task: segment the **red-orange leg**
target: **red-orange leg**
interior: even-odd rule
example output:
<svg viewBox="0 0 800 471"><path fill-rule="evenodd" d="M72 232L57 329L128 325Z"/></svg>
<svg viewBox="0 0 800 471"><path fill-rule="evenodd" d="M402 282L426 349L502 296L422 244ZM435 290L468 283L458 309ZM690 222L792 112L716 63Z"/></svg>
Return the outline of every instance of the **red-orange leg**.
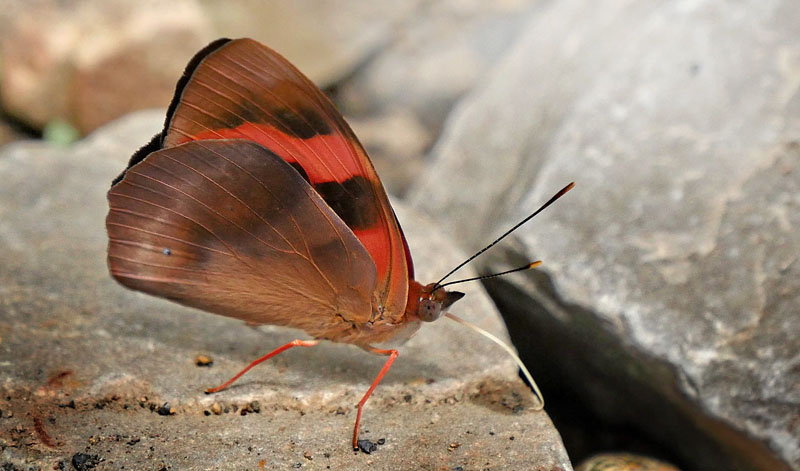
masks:
<svg viewBox="0 0 800 471"><path fill-rule="evenodd" d="M205 393L209 394L218 392L228 387L251 369L261 363L293 347L299 346L306 347L312 347L319 344L321 340L304 340L296 339L278 348L264 356L254 361L229 380L218 387L206 389Z"/></svg>
<svg viewBox="0 0 800 471"><path fill-rule="evenodd" d="M354 428L352 445L355 451L358 449L358 433L363 407L371 394L389 370L392 364L398 355L398 351L393 349L383 350L372 347L368 347L367 350L373 353L383 355L388 355L389 357L368 390L358 404L358 410Z"/></svg>

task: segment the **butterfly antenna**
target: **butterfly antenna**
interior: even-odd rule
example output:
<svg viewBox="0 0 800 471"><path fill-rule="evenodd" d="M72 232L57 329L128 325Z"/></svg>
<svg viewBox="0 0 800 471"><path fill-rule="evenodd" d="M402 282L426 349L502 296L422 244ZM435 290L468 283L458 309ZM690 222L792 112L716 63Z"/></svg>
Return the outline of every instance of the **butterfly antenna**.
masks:
<svg viewBox="0 0 800 471"><path fill-rule="evenodd" d="M542 394L532 376L522 361L510 346L494 335L487 331L465 320L450 313L444 313L446 317L471 329L486 337L504 349L515 361L527 380L538 402L534 409L541 410L544 408L544 399Z"/></svg>
<svg viewBox="0 0 800 471"><path fill-rule="evenodd" d="M437 289L452 285L471 281L482 280L501 276L516 272L523 271L535 268L541 265L543 261L539 260L527 264L523 266L501 272L492 274L485 275L439 284L437 287Z"/></svg>
<svg viewBox="0 0 800 471"><path fill-rule="evenodd" d="M434 286L434 291L438 289L442 286L442 282L458 270L479 256L498 243L518 228L527 222L545 209L573 188L576 183L571 182L563 188L539 208L521 221L508 230L495 240L488 245L477 252L453 269L440 279ZM521 271L519 270L511 270L514 271Z"/></svg>

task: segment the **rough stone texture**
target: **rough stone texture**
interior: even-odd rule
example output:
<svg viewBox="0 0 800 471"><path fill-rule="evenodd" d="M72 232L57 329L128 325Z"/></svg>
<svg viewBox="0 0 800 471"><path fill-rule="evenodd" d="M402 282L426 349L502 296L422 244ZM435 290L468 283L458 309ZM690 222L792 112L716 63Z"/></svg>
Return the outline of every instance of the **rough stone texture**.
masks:
<svg viewBox="0 0 800 471"><path fill-rule="evenodd" d="M100 461L96 469L284 469L294 465L307 469L455 469L572 469L559 437L545 413L532 411L530 395L517 376L515 366L497 347L454 324L441 321L427 326L403 348L397 362L368 403L362 425L362 438L387 440L371 456L348 449L355 405L384 360L347 345L324 344L312 349L294 349L255 369L229 390L207 397L202 389L220 383L261 354L303 334L280 328L251 329L237 321L199 312L122 288L109 278L105 264L105 193L111 180L123 167L130 153L160 127L163 112L142 113L114 123L66 151L31 142L12 144L0 156L0 309L0 464L23 469L58 469L59 463ZM416 258L419 277L428 280L462 259L430 221L396 205ZM453 310L490 330L505 335L502 323L478 285ZM198 353L213 358L212 367L195 366Z"/></svg>
<svg viewBox="0 0 800 471"><path fill-rule="evenodd" d="M458 234L467 247L474 249L529 212L567 182L576 180L578 187L534 224L517 232L517 245L492 270L541 257L546 263L541 271L489 284L493 295L505 313L514 339L545 384L584 401L606 420L642 431L694 469L800 469L800 316L800 237L800 146L800 44L797 39L800 9L795 1L782 0L737 3L563 0L552 2L532 16L518 45L497 67L490 81L462 102L435 149L437 160L412 191L412 200Z"/></svg>

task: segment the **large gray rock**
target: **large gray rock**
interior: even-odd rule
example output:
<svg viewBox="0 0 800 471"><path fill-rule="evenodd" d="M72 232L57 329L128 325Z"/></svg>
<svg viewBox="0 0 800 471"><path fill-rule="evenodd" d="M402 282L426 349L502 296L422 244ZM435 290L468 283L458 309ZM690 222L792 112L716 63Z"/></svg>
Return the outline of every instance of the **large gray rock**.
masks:
<svg viewBox="0 0 800 471"><path fill-rule="evenodd" d="M703 469L800 469L800 297L800 199L800 81L800 43L797 36L800 8L795 1L699 2L557 1L533 15L524 36L486 84L463 100L434 151L437 160L412 189L412 200L458 234L468 249L477 248L573 179L578 187L531 226L518 230L516 248L483 263L493 269L538 258L546 261L543 270L490 284L491 290L510 320L512 335L542 376L587 402L608 422L635 425L691 467Z"/></svg>
<svg viewBox="0 0 800 471"><path fill-rule="evenodd" d="M67 150L33 142L14 143L0 154L0 329L0 464L11 469L67 469L71 460L103 459L97 469L272 469L299 465L313 469L381 469L418 468L572 469L559 437L545 413L533 411L529 392L517 377L516 365L497 347L448 321L428 325L401 349L397 362L368 403L362 425L362 438L387 440L372 456L352 453L349 442L355 407L384 360L347 345L324 344L312 349L294 349L255 369L228 390L208 397L201 391L226 379L255 358L303 333L277 328L252 329L235 320L210 315L122 288L111 280L106 269L105 195L110 181L124 166L129 154L161 126L163 112L137 114L113 124ZM419 277L430 280L463 258L450 241L440 236L432 222L400 206L396 206L418 264ZM475 285L453 311L504 337L504 327L485 294ZM206 354L214 359L212 368L195 367L195 355ZM156 413L166 401L173 410L174 416Z"/></svg>
<svg viewBox="0 0 800 471"><path fill-rule="evenodd" d="M349 116L366 116L365 122L355 121L358 133L381 173L389 177L388 185L391 192L402 195L412 182L426 171L426 153L441 131L443 122L458 99L490 75L496 63L514 42L526 23L525 19L541 2L529 0L511 0L494 2L460 1L421 2L410 14L398 20L394 33L382 48L345 81L337 86L337 100ZM362 132L376 129L380 132Z"/></svg>

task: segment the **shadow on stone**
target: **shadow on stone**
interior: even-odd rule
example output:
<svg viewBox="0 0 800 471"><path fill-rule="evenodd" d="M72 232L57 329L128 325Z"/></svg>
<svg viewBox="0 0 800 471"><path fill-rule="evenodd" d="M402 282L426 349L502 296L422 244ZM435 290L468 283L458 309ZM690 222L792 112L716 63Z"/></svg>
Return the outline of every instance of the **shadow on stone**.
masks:
<svg viewBox="0 0 800 471"><path fill-rule="evenodd" d="M578 306L565 304L556 296L548 277L540 271L529 274L548 306L503 279L486 280L484 284L503 315L514 343L544 394L548 413L559 431L572 460L577 463L599 452L622 449L657 457L676 464L682 469L775 470L789 469L762 444L710 417L677 390L676 384L681 380L668 365L618 342L594 314ZM563 324L559 319L569 319Z"/></svg>

